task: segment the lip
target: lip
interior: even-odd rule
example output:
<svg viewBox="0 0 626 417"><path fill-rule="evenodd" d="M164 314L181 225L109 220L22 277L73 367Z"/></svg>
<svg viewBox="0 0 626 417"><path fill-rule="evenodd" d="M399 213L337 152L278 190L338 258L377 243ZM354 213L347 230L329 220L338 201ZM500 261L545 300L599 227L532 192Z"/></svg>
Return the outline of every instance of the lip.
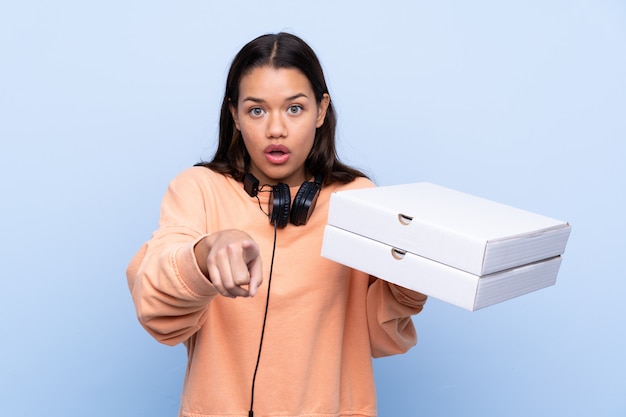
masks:
<svg viewBox="0 0 626 417"><path fill-rule="evenodd" d="M268 145L264 150L265 158L270 162L274 164L282 164L286 162L290 157L290 151L286 146L282 145Z"/></svg>

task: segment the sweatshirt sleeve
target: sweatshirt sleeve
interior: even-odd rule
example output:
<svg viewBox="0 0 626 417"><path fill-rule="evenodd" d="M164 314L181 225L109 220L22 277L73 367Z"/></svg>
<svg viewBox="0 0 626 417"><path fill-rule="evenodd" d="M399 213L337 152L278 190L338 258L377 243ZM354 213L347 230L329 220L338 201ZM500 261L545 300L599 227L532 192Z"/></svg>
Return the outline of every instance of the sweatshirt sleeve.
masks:
<svg viewBox="0 0 626 417"><path fill-rule="evenodd" d="M214 287L199 269L194 253L194 246L198 240L207 234L207 215L202 196L203 192L190 173L183 173L171 182L163 199L158 229L149 241L144 244L132 259L126 270L127 279L140 324L159 342L172 345L185 341L200 328L209 301L218 294Z"/></svg>
<svg viewBox="0 0 626 417"><path fill-rule="evenodd" d="M370 340L373 357L382 357L406 352L417 343L417 336L411 316L417 314L422 310L427 298L424 294L407 289L380 279L376 279L369 287L367 297L367 315L370 334Z"/></svg>

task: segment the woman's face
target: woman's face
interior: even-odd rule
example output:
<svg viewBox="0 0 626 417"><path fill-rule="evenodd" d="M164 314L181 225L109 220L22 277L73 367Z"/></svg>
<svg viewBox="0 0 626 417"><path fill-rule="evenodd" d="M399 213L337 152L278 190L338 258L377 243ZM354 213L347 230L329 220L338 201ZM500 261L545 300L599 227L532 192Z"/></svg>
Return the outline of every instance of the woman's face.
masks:
<svg viewBox="0 0 626 417"><path fill-rule="evenodd" d="M237 129L241 132L245 146L250 156L250 172L263 184L285 183L292 187L299 186L313 174L306 171L304 164L313 146L316 129L323 124L330 99L326 93L320 104L317 104L311 85L306 76L296 69L284 68L275 69L268 66L256 68L241 78L239 88L239 99L235 107L231 104L231 110Z"/></svg>

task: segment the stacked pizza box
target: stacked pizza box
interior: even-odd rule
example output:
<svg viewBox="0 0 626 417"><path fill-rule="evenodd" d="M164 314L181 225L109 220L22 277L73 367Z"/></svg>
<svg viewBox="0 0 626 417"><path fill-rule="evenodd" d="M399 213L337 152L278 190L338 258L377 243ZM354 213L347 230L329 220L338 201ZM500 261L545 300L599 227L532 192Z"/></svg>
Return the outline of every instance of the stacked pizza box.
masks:
<svg viewBox="0 0 626 417"><path fill-rule="evenodd" d="M337 192L331 195L328 224L325 229L322 256L388 281L472 311L553 285L555 281L570 232L568 223L426 182Z"/></svg>

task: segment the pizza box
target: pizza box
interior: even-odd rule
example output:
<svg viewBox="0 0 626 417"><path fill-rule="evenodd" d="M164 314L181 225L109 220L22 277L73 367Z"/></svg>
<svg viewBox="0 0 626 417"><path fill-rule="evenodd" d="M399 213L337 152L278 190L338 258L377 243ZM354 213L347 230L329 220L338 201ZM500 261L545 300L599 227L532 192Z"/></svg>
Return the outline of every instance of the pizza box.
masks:
<svg viewBox="0 0 626 417"><path fill-rule="evenodd" d="M332 226L326 226L322 253L324 257L401 286L471 311L476 310L553 285L561 262L560 256L483 276L478 276L398 249Z"/></svg>

